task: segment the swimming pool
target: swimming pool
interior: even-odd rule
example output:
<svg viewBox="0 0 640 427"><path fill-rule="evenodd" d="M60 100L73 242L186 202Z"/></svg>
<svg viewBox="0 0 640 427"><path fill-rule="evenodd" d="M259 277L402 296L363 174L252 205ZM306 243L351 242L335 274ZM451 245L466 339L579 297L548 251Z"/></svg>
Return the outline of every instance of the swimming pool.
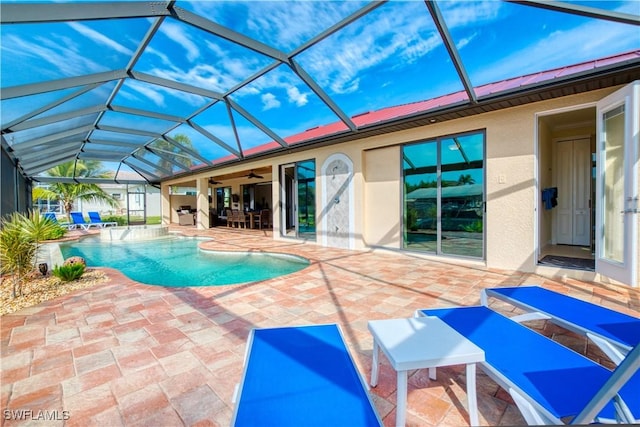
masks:
<svg viewBox="0 0 640 427"><path fill-rule="evenodd" d="M84 258L88 266L116 268L129 278L145 284L172 287L206 286L225 285L257 281L289 274L309 266L309 260L297 256L258 252L229 252L207 251L197 248L202 239L175 237L169 237L141 242L105 242L92 238L87 238L77 242L60 244L60 249L65 259L72 256L80 256Z"/></svg>

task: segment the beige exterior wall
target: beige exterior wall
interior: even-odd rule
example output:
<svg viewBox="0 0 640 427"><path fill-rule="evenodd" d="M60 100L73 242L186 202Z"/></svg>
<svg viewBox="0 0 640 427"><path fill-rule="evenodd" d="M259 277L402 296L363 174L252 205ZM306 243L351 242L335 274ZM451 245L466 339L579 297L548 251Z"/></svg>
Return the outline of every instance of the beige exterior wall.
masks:
<svg viewBox="0 0 640 427"><path fill-rule="evenodd" d="M168 215L170 223L178 223L179 221L178 211L177 211L180 206L184 206L189 205L192 209L196 209L197 197L193 195L171 195L169 199L170 200L169 204L170 206L169 215ZM165 218L164 203L163 205L163 219Z"/></svg>
<svg viewBox="0 0 640 427"><path fill-rule="evenodd" d="M551 239L551 231L548 225L538 230L538 223L550 224L552 221L541 221L542 216L551 214L541 211L539 189L551 184L551 174L537 169L537 139L539 135L542 152L549 153L548 143L559 136L543 126L538 130L537 113L578 106L591 105L619 88L609 88L588 93L540 102L373 137L342 144L323 147L242 164L214 171L218 175L266 166L272 166L272 178L274 238L279 238L281 225L279 173L280 165L311 159L316 161L317 242L321 244L323 233L328 232L322 229L322 202L323 180L320 172L326 159L334 153L343 153L353 162L353 175L355 218L352 233L356 249L379 247L394 249L401 249L402 199L401 144L476 130L486 130L486 149L485 178L487 206L486 210L485 245L486 265L491 268L526 271L534 271L536 264L537 239L543 244ZM232 186L235 194L246 180L223 184ZM180 180L172 180L162 185L180 184ZM198 175L194 178L213 175L209 172Z"/></svg>
<svg viewBox="0 0 640 427"><path fill-rule="evenodd" d="M365 151L363 155L365 163L364 172L364 179L365 185L363 211L364 216L363 241L363 246L397 249L401 247L402 213L401 204L402 200L401 166L401 146L387 147Z"/></svg>

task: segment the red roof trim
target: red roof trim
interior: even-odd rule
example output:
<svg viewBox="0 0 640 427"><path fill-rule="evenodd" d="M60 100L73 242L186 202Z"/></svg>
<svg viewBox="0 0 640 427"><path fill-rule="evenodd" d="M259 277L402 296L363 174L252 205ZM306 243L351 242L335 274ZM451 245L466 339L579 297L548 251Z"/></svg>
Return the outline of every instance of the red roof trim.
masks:
<svg viewBox="0 0 640 427"><path fill-rule="evenodd" d="M523 87L552 81L556 79L597 69L640 58L640 50L633 51L554 69L517 77L483 85L474 88L478 98L489 96ZM351 117L357 128L404 117L463 102L468 101L468 97L465 90L431 99L412 103L389 107L374 111L357 114ZM300 133L284 138L286 144L293 145L346 131L348 128L343 122L339 121L333 123L312 128ZM244 156L267 152L281 146L273 141L244 151ZM237 157L232 155L214 161L214 163L220 163L232 160Z"/></svg>

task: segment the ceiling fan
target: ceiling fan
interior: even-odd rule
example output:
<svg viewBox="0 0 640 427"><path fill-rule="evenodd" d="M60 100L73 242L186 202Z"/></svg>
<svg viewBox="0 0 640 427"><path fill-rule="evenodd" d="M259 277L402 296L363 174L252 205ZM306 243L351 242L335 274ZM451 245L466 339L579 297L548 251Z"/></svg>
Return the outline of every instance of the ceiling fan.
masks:
<svg viewBox="0 0 640 427"><path fill-rule="evenodd" d="M253 170L251 170L251 172L247 175L245 176L248 178L263 179L263 176L255 174Z"/></svg>
<svg viewBox="0 0 640 427"><path fill-rule="evenodd" d="M213 178L209 178L209 180L208 181L210 185L215 185L222 184L222 182L218 181L217 181Z"/></svg>

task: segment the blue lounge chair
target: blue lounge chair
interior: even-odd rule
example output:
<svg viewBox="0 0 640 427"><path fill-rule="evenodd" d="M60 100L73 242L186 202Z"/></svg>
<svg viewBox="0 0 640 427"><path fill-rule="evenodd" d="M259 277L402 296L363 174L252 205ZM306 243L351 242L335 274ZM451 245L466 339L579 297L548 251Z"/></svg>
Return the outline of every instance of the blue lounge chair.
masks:
<svg viewBox="0 0 640 427"><path fill-rule="evenodd" d="M356 368L346 347L341 332L336 324L275 328L251 330L248 340L243 377L237 393L239 397L232 418L231 426L351 426L381 426L381 422L371 402L364 382Z"/></svg>
<svg viewBox="0 0 640 427"><path fill-rule="evenodd" d="M518 322L537 319L546 319L564 328L586 336L599 346L603 351L614 363L619 364L627 353L640 342L640 319L607 308L536 286L524 286L520 287L493 288L483 290L481 294L482 305L488 306L488 298L493 297L509 303L527 312L523 315L511 317Z"/></svg>
<svg viewBox="0 0 640 427"><path fill-rule="evenodd" d="M75 225L80 227L85 230L87 230L91 227L96 227L100 228L104 227L100 224L97 224L86 222L83 216L82 212L70 212L70 215L72 220Z"/></svg>
<svg viewBox="0 0 640 427"><path fill-rule="evenodd" d="M47 213L43 213L43 217L57 224L62 227L64 227L70 230L74 229L76 228L75 224L63 223L58 222L56 216L54 212L45 212Z"/></svg>
<svg viewBox="0 0 640 427"><path fill-rule="evenodd" d="M112 226L116 226L119 224L116 222L103 222L101 218L99 212L93 211L89 211L88 214L90 221L90 223L94 224L98 224L102 226L103 227Z"/></svg>
<svg viewBox="0 0 640 427"><path fill-rule="evenodd" d="M485 362L480 363L480 367L502 387L510 393L528 424L586 424L592 422L616 421L627 423L634 423L640 421L640 376L637 372L640 367L640 345L635 346L613 372L587 358L524 326L484 306L418 310L417 315L436 316L485 351Z"/></svg>

